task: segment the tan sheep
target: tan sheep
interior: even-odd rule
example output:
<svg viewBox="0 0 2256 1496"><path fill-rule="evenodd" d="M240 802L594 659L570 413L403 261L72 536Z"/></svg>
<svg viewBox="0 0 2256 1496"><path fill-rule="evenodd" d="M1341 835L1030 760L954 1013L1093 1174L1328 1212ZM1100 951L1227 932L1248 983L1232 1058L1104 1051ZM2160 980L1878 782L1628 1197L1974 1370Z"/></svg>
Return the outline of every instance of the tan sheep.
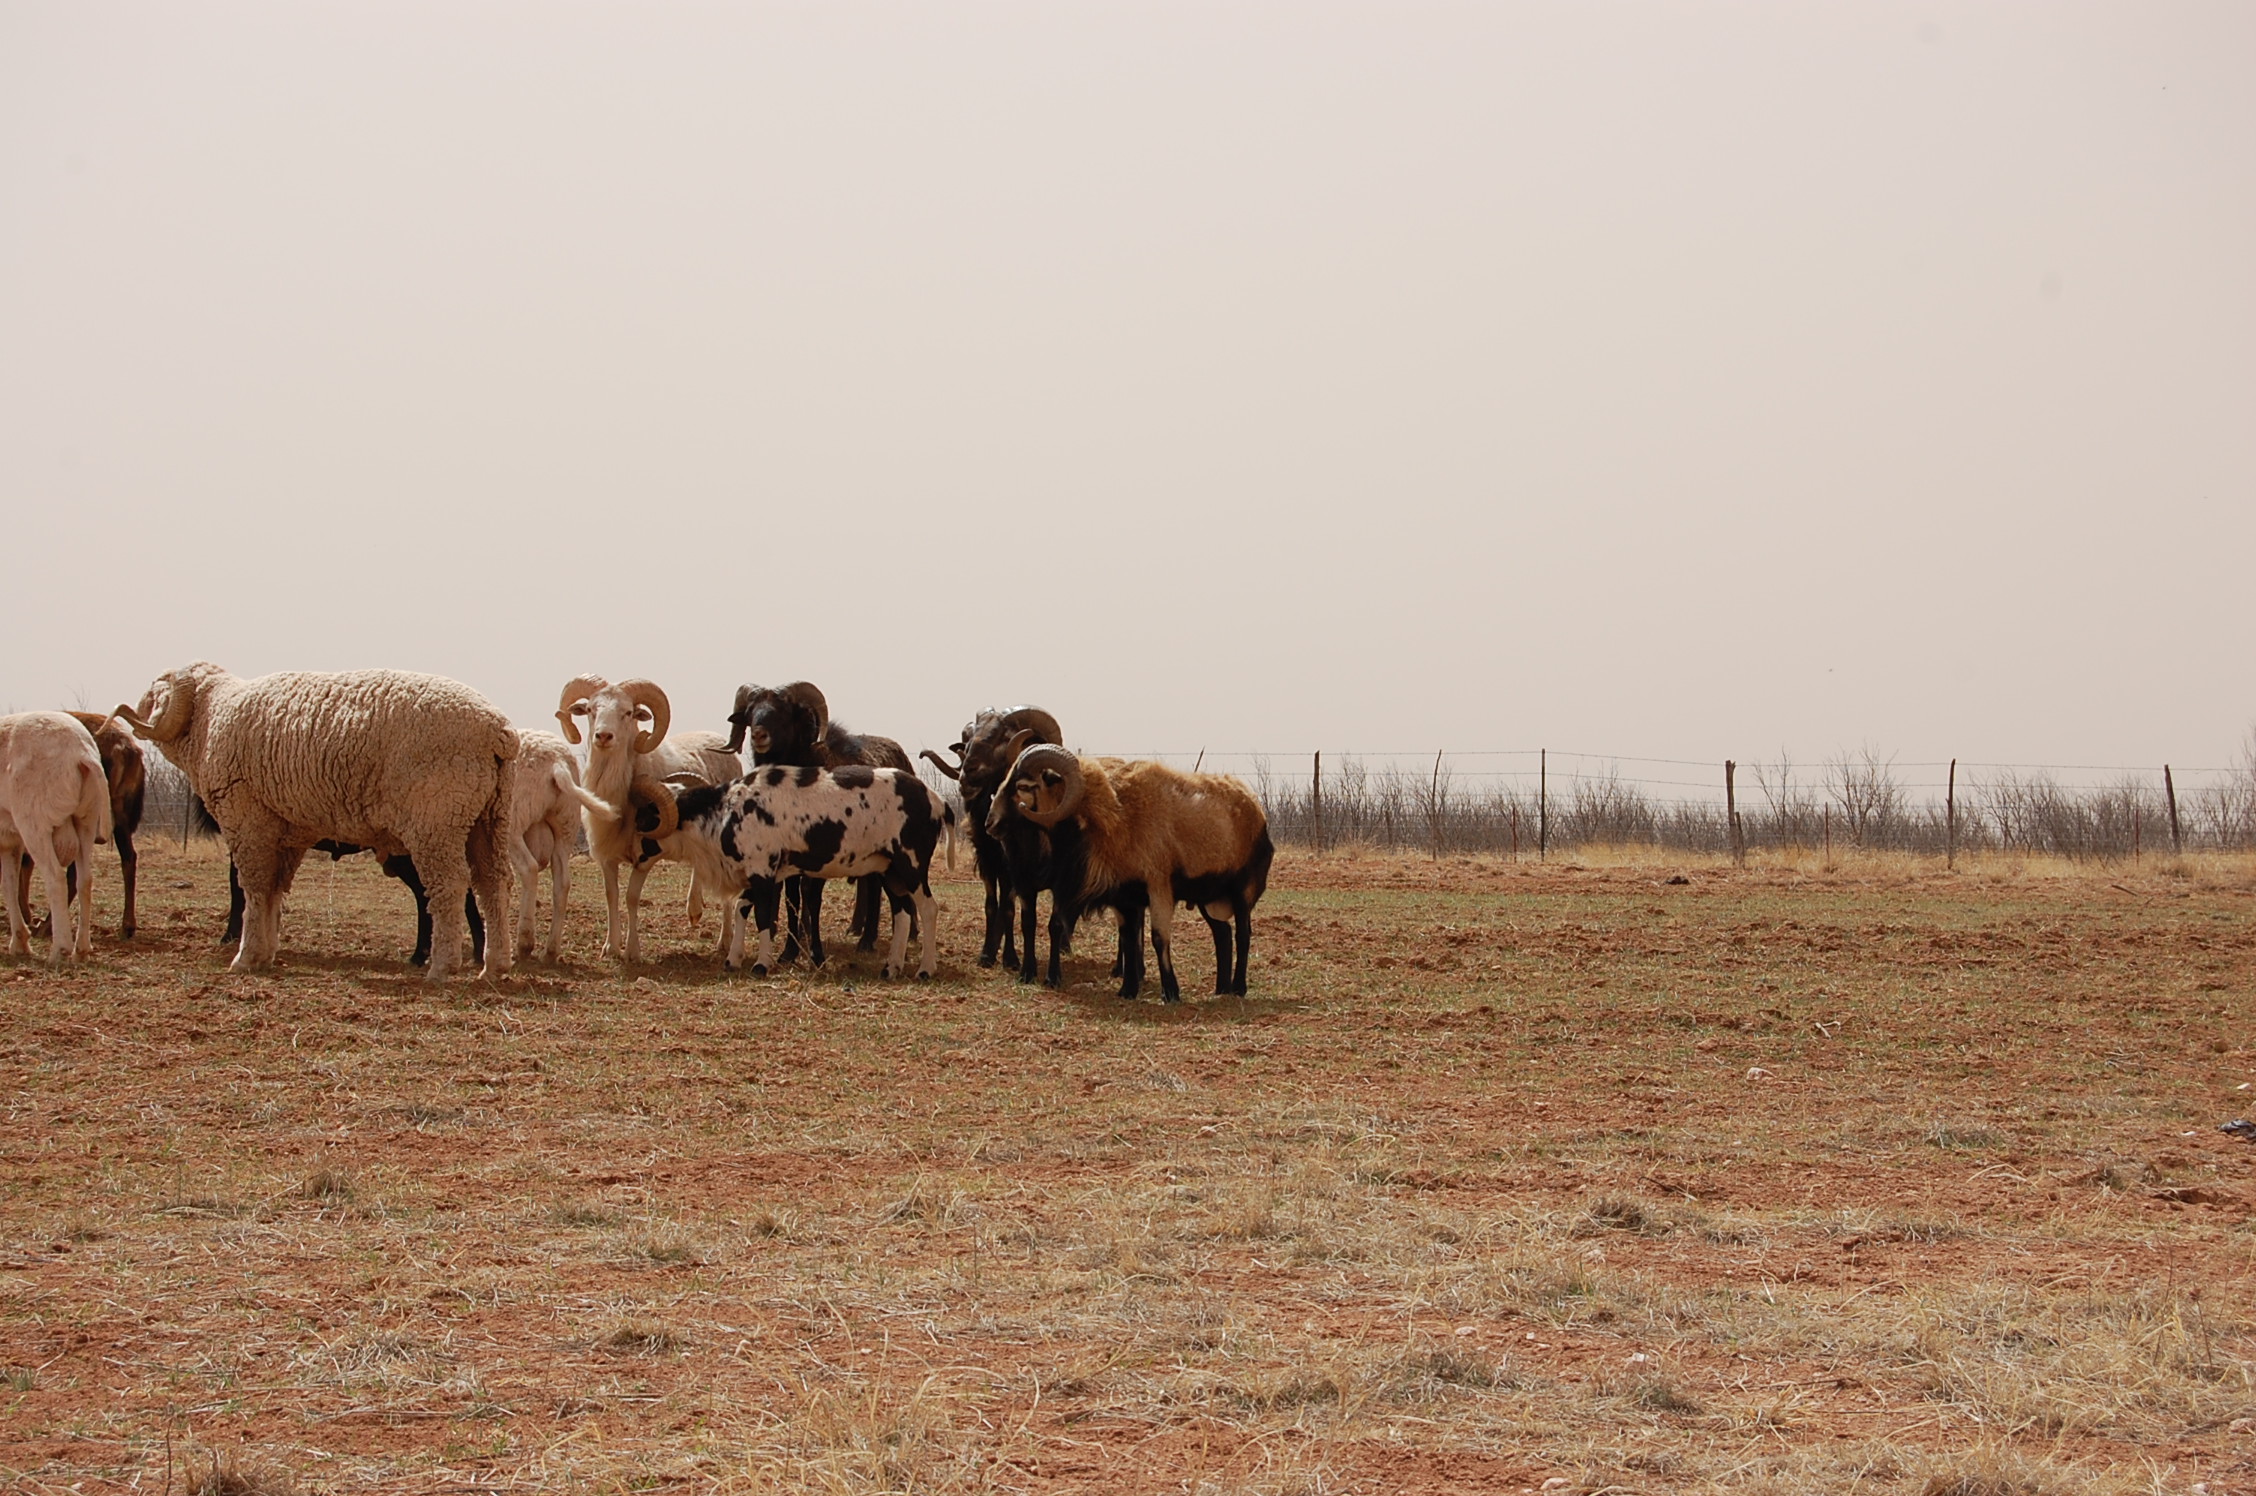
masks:
<svg viewBox="0 0 2256 1496"><path fill-rule="evenodd" d="M449 679L400 671L285 672L245 681L206 661L160 675L137 708L117 712L182 771L221 829L247 897L242 942L231 970L265 968L277 955L281 905L305 852L322 840L352 843L386 857L403 853L412 859L430 899L435 931L427 977L442 979L460 959L464 894L473 887L488 919L485 976L507 972L513 947L506 927L510 870L504 842L510 827L519 736L499 711L471 688Z"/></svg>
<svg viewBox="0 0 2256 1496"><path fill-rule="evenodd" d="M11 955L28 955L30 948L28 923L20 906L22 859L28 854L47 890L51 921L51 963L59 967L69 954L83 961L91 951L93 847L110 835L109 793L100 754L88 729L68 714L48 710L0 716L0 894L7 904ZM77 924L73 930L67 868L76 865L79 892Z"/></svg>

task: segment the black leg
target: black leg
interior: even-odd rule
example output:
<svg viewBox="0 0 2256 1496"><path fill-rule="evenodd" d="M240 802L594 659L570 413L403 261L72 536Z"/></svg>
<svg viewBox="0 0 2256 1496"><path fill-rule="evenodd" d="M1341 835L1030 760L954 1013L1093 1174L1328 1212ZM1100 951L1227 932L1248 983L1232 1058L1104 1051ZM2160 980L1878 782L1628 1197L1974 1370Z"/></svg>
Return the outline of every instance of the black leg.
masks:
<svg viewBox="0 0 2256 1496"><path fill-rule="evenodd" d="M1248 976L1247 972L1251 935L1250 909L1241 908L1235 914L1235 963L1232 990L1235 995L1244 996L1248 990Z"/></svg>
<svg viewBox="0 0 2256 1496"><path fill-rule="evenodd" d="M756 878L747 882L742 904L749 909L754 929L767 935L770 946L774 944L777 930L779 902L788 902L780 898L787 886L768 878ZM769 968L758 961L758 954L755 950L754 973L765 976Z"/></svg>
<svg viewBox="0 0 2256 1496"><path fill-rule="evenodd" d="M1214 944L1216 962L1215 995L1228 995L1233 991L1232 948L1231 928L1228 922L1216 919L1202 910Z"/></svg>
<svg viewBox="0 0 2256 1496"><path fill-rule="evenodd" d="M1146 911L1140 906L1132 906L1119 911L1120 926L1116 965L1121 982L1118 995L1124 999L1133 999L1139 996L1145 972L1142 948Z"/></svg>
<svg viewBox="0 0 2256 1496"><path fill-rule="evenodd" d="M235 862L231 856L229 868L229 911L224 931L218 943L223 947L237 944L241 941L246 900Z"/></svg>
<svg viewBox="0 0 2256 1496"><path fill-rule="evenodd" d="M1053 988L1062 988L1062 955L1069 937L1070 923L1061 912L1064 902L1053 890L1052 914L1049 923L1050 947L1046 983Z"/></svg>
<svg viewBox="0 0 2256 1496"><path fill-rule="evenodd" d="M130 830L114 826L113 833L121 866L123 889L123 911L119 933L120 939L131 939L136 933L136 903L137 857Z"/></svg>
<svg viewBox="0 0 2256 1496"><path fill-rule="evenodd" d="M1038 968L1036 934L1037 910L1037 894L1013 891L1020 915L1021 949L1020 982L1030 984L1038 980Z"/></svg>
<svg viewBox="0 0 2256 1496"><path fill-rule="evenodd" d="M485 925L477 906L474 893L465 893L465 909L466 919L473 943L475 959L482 966L485 959Z"/></svg>

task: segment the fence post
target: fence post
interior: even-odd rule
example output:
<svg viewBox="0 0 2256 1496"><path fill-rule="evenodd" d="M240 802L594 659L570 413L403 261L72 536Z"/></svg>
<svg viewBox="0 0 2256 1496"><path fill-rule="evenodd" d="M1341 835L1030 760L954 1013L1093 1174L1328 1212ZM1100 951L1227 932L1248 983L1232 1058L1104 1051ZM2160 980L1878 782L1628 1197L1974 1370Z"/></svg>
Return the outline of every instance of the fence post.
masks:
<svg viewBox="0 0 2256 1496"><path fill-rule="evenodd" d="M1519 854L1519 813L1516 798L1509 808L1510 834L1510 849L1512 860L1516 861Z"/></svg>
<svg viewBox="0 0 2256 1496"><path fill-rule="evenodd" d="M1324 848L1323 820L1321 790L1321 753L1318 749L1314 755L1312 782L1312 805L1313 837L1316 850L1320 853Z"/></svg>
<svg viewBox="0 0 2256 1496"><path fill-rule="evenodd" d="M1745 846L1741 819L1736 809L1735 790L1735 761L1725 760L1724 768L1727 808L1727 821L1735 864L1743 867L1745 863Z"/></svg>
<svg viewBox="0 0 2256 1496"><path fill-rule="evenodd" d="M1950 762L1946 793L1946 869L1955 869L1956 822L1955 809L1955 779L1956 761L1954 757Z"/></svg>
<svg viewBox="0 0 2256 1496"><path fill-rule="evenodd" d="M1539 750L1539 861L1547 861L1548 825L1547 782L1547 749Z"/></svg>
<svg viewBox="0 0 2256 1496"><path fill-rule="evenodd" d="M2170 765L2164 764L2165 792L2171 829L2173 855L2182 855L2182 838L2178 807L2174 789L2174 782Z"/></svg>
<svg viewBox="0 0 2256 1496"><path fill-rule="evenodd" d="M182 784L182 815L180 835L181 847L184 853L187 848L189 837L194 796L183 775Z"/></svg>
<svg viewBox="0 0 2256 1496"><path fill-rule="evenodd" d="M1439 851L1441 839L1442 811L1438 795L1438 776L1443 754L1442 749L1437 751L1429 794L1429 832L1431 860L1438 862Z"/></svg>
<svg viewBox="0 0 2256 1496"><path fill-rule="evenodd" d="M1825 866L1831 865L1830 803L1822 807L1822 824L1823 846L1822 859Z"/></svg>
<svg viewBox="0 0 2256 1496"><path fill-rule="evenodd" d="M2132 855L2134 862L2141 858L2142 807L2135 797L2132 804Z"/></svg>

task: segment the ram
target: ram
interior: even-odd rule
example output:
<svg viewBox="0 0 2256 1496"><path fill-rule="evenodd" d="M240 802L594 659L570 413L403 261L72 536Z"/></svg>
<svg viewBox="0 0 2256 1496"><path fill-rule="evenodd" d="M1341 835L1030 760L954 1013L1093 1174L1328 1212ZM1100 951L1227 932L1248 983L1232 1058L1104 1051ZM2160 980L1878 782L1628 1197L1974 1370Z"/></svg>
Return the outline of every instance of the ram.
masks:
<svg viewBox="0 0 2256 1496"><path fill-rule="evenodd" d="M278 952L282 904L306 852L325 840L411 858L428 892L434 919L429 978L441 979L458 963L465 898L472 890L493 921L505 926L510 869L503 844L511 822L518 735L499 711L472 689L450 679L401 671L285 672L246 681L206 661L158 676L138 707L117 712L182 771L221 829L245 895L242 941L231 969L245 971L271 966ZM485 976L507 972L511 942L503 928L486 945Z"/></svg>
<svg viewBox="0 0 2256 1496"><path fill-rule="evenodd" d="M556 715L568 743L582 743L579 719L587 719L587 755L581 784L568 791L582 804L590 851L604 878L608 917L604 955L639 961L639 903L650 865L659 859L680 860L662 836L653 836L640 824L667 781L714 784L735 780L743 766L717 733L693 732L668 742L671 708L665 692L652 681L636 677L614 685L598 675L581 675L564 685ZM688 911L693 923L701 917L705 885L693 866ZM622 928L619 868L630 868ZM721 938L726 944L734 902L724 905Z"/></svg>
<svg viewBox="0 0 2256 1496"><path fill-rule="evenodd" d="M29 923L18 903L24 860L27 856L45 885L50 913L51 963L59 967L68 955L82 962L90 955L93 918L93 850L110 832L109 794L101 757L91 732L69 714L48 710L0 716L0 897L4 897L10 929L10 955L30 953ZM71 870L76 872L78 916L74 927L71 916Z"/></svg>
<svg viewBox="0 0 2256 1496"><path fill-rule="evenodd" d="M1138 996L1144 974L1139 926L1147 914L1165 1001L1181 997L1171 953L1173 911L1178 901L1199 908L1216 945L1216 994L1245 994L1253 908L1264 892L1274 850L1260 805L1242 783L1227 776L1184 773L1155 762L1080 757L1056 745L1032 745L1029 737L1014 755L1013 766L989 810L988 829L1010 847L1014 861L1039 865L1052 898L1048 984L1062 986L1061 950L1076 917L1092 907L1113 906L1122 918L1121 997ZM1035 979L1034 905L1021 886L1023 981Z"/></svg>
<svg viewBox="0 0 2256 1496"><path fill-rule="evenodd" d="M898 741L876 734L855 734L831 718L824 693L810 682L798 681L772 688L753 684L739 685L730 717L732 750L750 743L753 765L807 766L829 769L857 766L911 771L913 763ZM820 935L822 881L792 877L785 886L786 927L783 960L793 960L804 941L810 963L820 965L824 958ZM879 880L863 879L857 882L857 900L848 931L864 952L875 950L883 890Z"/></svg>
<svg viewBox="0 0 2256 1496"><path fill-rule="evenodd" d="M950 866L953 862L954 809L910 770L768 766L755 769L737 784L683 790L663 811L659 825L712 880L743 890L725 964L732 971L742 962L743 926L748 918L759 927L753 970L765 975L772 963L784 879L877 878L893 910L892 941L883 973L890 978L903 972L912 917L921 935L918 977L933 976L936 944L930 870L941 834L948 833Z"/></svg>
<svg viewBox="0 0 2256 1496"><path fill-rule="evenodd" d="M999 952L1007 968L1019 965L1014 935L1012 871L1004 844L985 827L995 794L1012 765L1011 746L1016 734L1025 729L1033 735L1019 744L1063 744L1063 732L1055 717L1041 708L1024 705L1007 709L985 708L966 724L958 741L949 746L958 762L951 764L929 748L921 752L945 777L958 782L976 868L983 884L985 924L979 966L992 968Z"/></svg>

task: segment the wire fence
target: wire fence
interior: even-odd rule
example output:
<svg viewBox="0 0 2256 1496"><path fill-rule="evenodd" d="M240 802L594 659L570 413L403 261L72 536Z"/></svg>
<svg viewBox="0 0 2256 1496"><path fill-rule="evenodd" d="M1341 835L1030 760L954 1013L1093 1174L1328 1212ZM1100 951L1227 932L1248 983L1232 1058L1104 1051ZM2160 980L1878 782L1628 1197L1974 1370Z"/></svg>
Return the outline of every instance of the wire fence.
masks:
<svg viewBox="0 0 2256 1496"><path fill-rule="evenodd" d="M2256 734L2234 764L2203 767L1905 762L1864 750L1806 766L1784 758L1723 764L1545 749L1358 753L1165 752L1135 755L1240 776L1257 791L1278 842L1317 848L1360 845L1399 851L1544 855L1589 846L1641 845L1697 853L1836 847L1949 855L1955 851L2002 851L2104 860L2157 852L2256 849Z"/></svg>
<svg viewBox="0 0 2256 1496"><path fill-rule="evenodd" d="M1902 762L1863 750L1807 766L1784 759L1738 762L1728 796L1724 764L1543 749L1448 752L1267 753L1251 751L1154 752L1129 755L1238 775L1256 790L1278 842L1317 849L1359 845L1395 851L1545 855L1584 847L1638 845L1702 854L1837 847L1947 855L1954 851L2002 851L2103 860L2174 851L2256 850L2256 734L2234 762L2218 767ZM183 838L203 834L184 776L153 752L147 759L146 832Z"/></svg>

